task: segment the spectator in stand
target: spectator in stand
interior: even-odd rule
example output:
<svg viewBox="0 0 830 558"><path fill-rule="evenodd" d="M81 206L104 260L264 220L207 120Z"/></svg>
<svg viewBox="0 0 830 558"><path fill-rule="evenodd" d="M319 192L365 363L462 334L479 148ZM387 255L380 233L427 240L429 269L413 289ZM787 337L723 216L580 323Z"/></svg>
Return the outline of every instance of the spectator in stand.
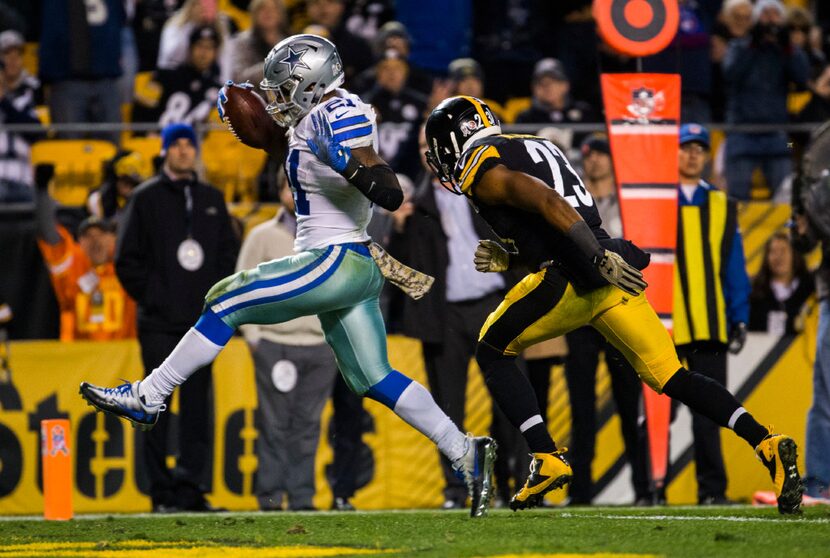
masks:
<svg viewBox="0 0 830 558"><path fill-rule="evenodd" d="M548 35L553 35L557 32L551 29L551 20L535 21L533 15L534 4L562 4L563 2L541 2L537 0L475 0L472 4L473 29L470 35L473 42L472 56L480 62L487 80L486 89L489 95L504 104L510 98L528 96L528 84L531 79L534 61L544 57L533 42L532 25L539 23L546 26ZM594 74L596 75L596 63L594 63Z"/></svg>
<svg viewBox="0 0 830 558"><path fill-rule="evenodd" d="M180 122L193 125L207 121L209 115L215 104L220 86L217 54L221 45L221 37L213 26L202 26L191 29L189 40L189 56L186 62L174 69L161 69L154 72L151 80L143 91L138 92L133 110L133 120L137 122L157 122L162 128L171 123Z"/></svg>
<svg viewBox="0 0 830 558"><path fill-rule="evenodd" d="M679 0L680 21L677 34L671 44L658 54L643 58L643 69L647 72L679 73L681 77L681 117L682 121L711 122L710 100L712 81L712 67L710 55L710 37L722 0Z"/></svg>
<svg viewBox="0 0 830 558"><path fill-rule="evenodd" d="M128 295L116 276L113 260L116 241L115 228L111 222L94 217L87 218L79 225L77 242L65 227L57 223L55 216L56 205L48 193L48 184L54 171L51 166L42 165L37 168L37 185L36 216L38 245L49 270L60 313L60 341L87 340L97 341L136 338L136 304Z"/></svg>
<svg viewBox="0 0 830 558"><path fill-rule="evenodd" d="M712 112L712 121L721 122L725 119L726 95L726 86L723 74L723 62L727 53L728 45L731 40L747 36L752 26L752 0L726 0L715 23L711 38L711 54L712 68L711 75L712 79L710 108Z"/></svg>
<svg viewBox="0 0 830 558"><path fill-rule="evenodd" d="M395 0L353 0L348 3L349 9L344 17L346 29L370 42L374 42L381 31L382 26L394 19L395 11Z"/></svg>
<svg viewBox="0 0 830 558"><path fill-rule="evenodd" d="M105 220L111 220L116 225L120 220L124 209L136 186L148 178L151 164L145 161L138 152L121 151L110 161L105 166L105 180L101 186L91 191L87 198L86 205L87 210L92 216Z"/></svg>
<svg viewBox="0 0 830 558"><path fill-rule="evenodd" d="M371 49L367 41L351 32L346 28L344 18L346 0L306 0L307 14L311 24L322 26L328 30L330 39L337 47L343 63L346 83L346 87L350 87L350 80L358 75L371 65L373 59Z"/></svg>
<svg viewBox="0 0 830 558"><path fill-rule="evenodd" d="M597 435L596 380L599 355L603 352L610 377L613 397L619 417L625 448L625 456L631 468L631 478L637 505L652 504L647 467L647 449L638 428L640 397L642 384L633 368L621 353L609 343L593 327L587 326L572 331L565 336L569 347L574 347L565 359L565 371L572 413L572 433L568 457L575 473L568 492L570 505L589 505L594 497L592 468ZM594 198L605 229L613 237L622 237L622 224L608 140L604 134L592 134L583 141L581 148L584 171L585 186Z"/></svg>
<svg viewBox="0 0 830 558"><path fill-rule="evenodd" d="M785 9L779 0L759 0L753 10L754 25L749 36L731 41L723 65L724 76L727 86L727 121L732 124L767 124L774 127L788 122L787 99L791 84L803 88L807 86L808 70L807 57L801 49L790 44L789 31L784 27ZM787 134L781 130L762 133L733 132L728 134L725 152L725 175L730 195L739 200L749 200L753 171L760 167L771 191L775 191L791 171L792 163Z"/></svg>
<svg viewBox="0 0 830 558"><path fill-rule="evenodd" d="M830 120L830 64L827 64L817 72L817 77L810 82L810 88L812 93L811 98L798 114L797 120L801 122L808 122L821 123Z"/></svg>
<svg viewBox="0 0 830 558"><path fill-rule="evenodd" d="M584 102L571 100L569 95L570 83L562 65L558 60L551 58L545 58L536 63L534 70L531 87L532 91L532 107L518 114L515 123L588 123L598 121L598 116L590 105ZM577 135L573 140L578 143L582 139Z"/></svg>
<svg viewBox="0 0 830 558"><path fill-rule="evenodd" d="M164 25L160 38L157 65L157 69L174 70L186 63L190 55L190 38L194 29L198 27L211 26L217 31L220 37L219 46L231 36L232 24L229 17L218 11L217 0L185 0L184 4L176 11ZM229 70L221 67L221 76L222 82L229 78ZM217 56L217 60L223 60L221 52Z"/></svg>
<svg viewBox="0 0 830 558"><path fill-rule="evenodd" d="M811 186L805 197L805 213L796 215L796 227L794 231L794 245L801 253L807 253L821 244L822 260L816 275L816 284L819 303L819 319L814 368L813 402L807 418L805 462L806 470L804 481L806 495L816 498L830 498L830 175L826 174L816 183Z"/></svg>
<svg viewBox="0 0 830 558"><path fill-rule="evenodd" d="M307 316L279 324L247 324L240 327L254 359L257 391L257 424L260 435L256 446L258 463L255 491L260 510L275 511L285 508L293 511L314 510L312 499L315 493L315 459L320 435L321 413L334 385L338 370L332 351L325 341L319 320L314 316ZM258 265L267 266L267 262L292 254L296 229L293 198L286 180L280 191L281 209L275 218L253 228L243 243L237 263L237 270L251 269Z"/></svg>
<svg viewBox="0 0 830 558"><path fill-rule="evenodd" d="M7 93L16 99L23 97L27 100L26 104L33 106L43 104L44 98L40 82L37 78L29 73L24 66L24 61L23 57L25 42L23 35L14 30L7 30L0 33L0 75Z"/></svg>
<svg viewBox="0 0 830 558"><path fill-rule="evenodd" d="M379 141L379 154L395 172L399 172L411 177L417 175L420 168L417 146L417 136L428 99L420 93L407 87L408 63L396 50L388 50L376 65L376 85L363 96L365 102L372 104L379 117L378 131Z"/></svg>
<svg viewBox="0 0 830 558"><path fill-rule="evenodd" d="M482 66L475 60L471 58L459 58L451 62L448 67L448 77L451 88L450 95L463 95L475 97L485 101L495 113L497 117L501 120L503 109L499 103L489 98L485 97L484 84L485 86L485 78ZM439 102L444 99L435 99Z"/></svg>
<svg viewBox="0 0 830 558"><path fill-rule="evenodd" d="M764 331L775 335L794 334L803 330L803 319L805 303L815 290L814 280L806 265L803 255L793 249L789 234L780 231L773 234L765 246L763 263L759 272L753 280L750 305L749 331Z"/></svg>
<svg viewBox="0 0 830 558"><path fill-rule="evenodd" d="M753 4L751 0L726 0L721 11L721 20L726 27L730 38L742 38L747 36L751 30L753 25L752 14Z"/></svg>
<svg viewBox="0 0 830 558"><path fill-rule="evenodd" d="M157 69L160 40L163 26L175 14L180 3L167 0L142 0L136 3L133 24L139 62L138 71L153 71Z"/></svg>
<svg viewBox="0 0 830 558"><path fill-rule="evenodd" d="M826 58L823 52L819 46L813 44L810 38L815 28L813 17L809 11L803 8L793 6L788 9L786 23L790 36L790 43L793 47L797 47L804 51L807 56L810 68L814 69L823 67L826 62Z"/></svg>
<svg viewBox="0 0 830 558"><path fill-rule="evenodd" d="M116 123L121 121L120 102L118 91L118 78L122 75L121 62L121 35L125 17L123 0L102 0L96 4L100 9L69 9L76 4L61 0L43 0L42 5L41 35L39 47L39 76L43 84L48 87L48 101L52 123ZM94 134L117 144L119 140L119 132L115 131ZM79 133L61 134L66 137L80 137Z"/></svg>
<svg viewBox="0 0 830 558"><path fill-rule="evenodd" d="M372 44L372 48L377 60L383 57L385 53L391 50L398 52L403 59L407 60L409 68L406 86L425 95L430 95L433 85L433 80L430 74L412 64L409 60L411 49L411 38L404 25L396 21L389 21L380 28ZM374 66L361 72L352 82L352 90L363 94L371 89L376 79Z"/></svg>
<svg viewBox="0 0 830 558"><path fill-rule="evenodd" d="M287 18L284 4L282 0L253 0L248 7L251 21L251 28L238 33L230 39L225 49L225 53L230 77L234 82L241 83L248 81L255 85L259 84L263 76L263 60L274 46L280 41L287 36Z"/></svg>
<svg viewBox="0 0 830 558"><path fill-rule="evenodd" d="M205 294L213 283L233 272L237 254L237 240L222 194L215 188L198 180L195 170L198 156L198 144L193 127L178 123L166 126L162 132L162 154L164 161L161 172L137 188L126 208L116 248L116 271L125 289L138 302L138 336L145 373L151 373L174 348L202 309ZM179 392L179 453L175 468L168 468L170 413L162 414L154 428L139 440L150 485L149 490L153 512L190 511L216 511L205 498L212 479L210 475L212 430L207 426L211 424L211 366L206 366L196 371Z"/></svg>
<svg viewBox="0 0 830 558"><path fill-rule="evenodd" d="M39 124L40 122L35 112L35 104L40 92L39 82L24 69L22 62L23 36L15 30L8 30L0 33L0 124ZM30 160L30 143L37 138L37 134L24 134L0 131L0 203L30 202L34 199L32 170Z"/></svg>

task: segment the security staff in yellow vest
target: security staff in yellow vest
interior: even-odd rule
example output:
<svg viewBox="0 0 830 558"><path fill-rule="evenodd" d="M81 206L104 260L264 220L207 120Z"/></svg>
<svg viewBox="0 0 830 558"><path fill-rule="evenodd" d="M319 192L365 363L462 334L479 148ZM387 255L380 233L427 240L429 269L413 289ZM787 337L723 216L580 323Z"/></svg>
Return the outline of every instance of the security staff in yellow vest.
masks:
<svg viewBox="0 0 830 558"><path fill-rule="evenodd" d="M709 133L702 125L689 123L680 127L678 166L680 168L678 232L674 287L673 332L679 355L687 361L688 369L703 373L726 385L727 351L737 354L743 348L749 314L750 281L747 274L735 202L701 178L709 156ZM694 452L698 486L698 500L700 504L725 504L726 476L722 457L718 425L701 415L693 413Z"/></svg>

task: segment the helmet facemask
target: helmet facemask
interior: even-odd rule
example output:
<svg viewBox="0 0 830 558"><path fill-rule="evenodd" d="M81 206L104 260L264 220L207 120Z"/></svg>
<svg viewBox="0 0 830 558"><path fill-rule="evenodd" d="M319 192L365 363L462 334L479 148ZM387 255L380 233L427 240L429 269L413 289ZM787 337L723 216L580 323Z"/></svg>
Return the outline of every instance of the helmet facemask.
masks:
<svg viewBox="0 0 830 558"><path fill-rule="evenodd" d="M463 194L454 176L454 169L460 155L459 153L453 153L447 148L439 147L437 139L433 138L431 144L425 155L428 164L443 187L456 194L461 195Z"/></svg>
<svg viewBox="0 0 830 558"><path fill-rule="evenodd" d="M315 92L309 107L305 108L295 101L302 83L302 78L297 78L293 76L276 85L264 79L260 84L260 88L264 91L269 102L265 109L279 126L287 128L293 126L315 106L319 103L325 91ZM313 83L306 89L312 89L317 85Z"/></svg>

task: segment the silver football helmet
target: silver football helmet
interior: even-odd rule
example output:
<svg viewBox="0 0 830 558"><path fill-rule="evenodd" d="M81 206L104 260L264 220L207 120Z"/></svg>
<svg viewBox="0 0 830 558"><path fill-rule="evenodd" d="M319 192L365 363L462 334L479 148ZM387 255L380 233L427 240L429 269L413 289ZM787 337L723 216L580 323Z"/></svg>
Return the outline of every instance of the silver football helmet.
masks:
<svg viewBox="0 0 830 558"><path fill-rule="evenodd" d="M264 77L259 86L265 92L269 101L266 109L279 126L286 127L293 126L315 106L319 103L324 95L332 91L344 82L344 74L341 59L335 45L325 38L310 34L302 34L289 37L274 46L264 61Z"/></svg>

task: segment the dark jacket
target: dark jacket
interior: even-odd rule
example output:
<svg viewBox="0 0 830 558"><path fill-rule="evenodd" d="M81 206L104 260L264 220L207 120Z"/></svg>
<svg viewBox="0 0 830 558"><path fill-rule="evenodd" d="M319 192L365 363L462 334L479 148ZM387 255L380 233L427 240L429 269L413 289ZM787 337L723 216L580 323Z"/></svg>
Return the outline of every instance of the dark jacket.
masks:
<svg viewBox="0 0 830 558"><path fill-rule="evenodd" d="M238 240L232 229L229 215L222 194L212 186L196 181L173 181L162 173L137 187L127 205L118 237L115 260L117 276L126 290L138 303L138 326L146 330L183 333L193 325L202 311L204 297L212 285L234 271L238 248ZM178 247L188 236L185 185L190 183L193 198L192 237L203 247L204 261L201 267L194 271L187 271L180 264L177 257Z"/></svg>
<svg viewBox="0 0 830 558"><path fill-rule="evenodd" d="M723 73L727 86L727 121L731 123L786 123L789 119L787 108L787 98L790 82L802 89L806 86L808 75L808 66L807 57L801 49L796 47L784 47L778 44L758 42L748 37L740 39L735 39L730 42L723 64Z"/></svg>
<svg viewBox="0 0 830 558"><path fill-rule="evenodd" d="M402 333L425 342L441 343L445 337L443 328L446 323L446 274L449 263L449 255L447 247L447 237L443 229L433 186L431 181L427 180L420 185L418 197L414 200L415 208L414 212L407 220L403 233L392 232L388 249L391 255L410 266L434 277L436 281L429 293L421 299L416 301L404 296L402 316ZM496 239L495 235L482 218L470 207L473 217L473 222L476 233L483 239ZM505 282L508 287L515 283L515 278L505 277Z"/></svg>
<svg viewBox="0 0 830 558"><path fill-rule="evenodd" d="M769 313L775 311L783 311L787 313L786 330L787 335L797 333L795 322L808 298L812 295L815 289L815 284L812 275L807 274L799 278L799 285L788 299L780 302L776 299L769 285L762 285L757 287L750 296L750 314L748 326L749 331L767 331Z"/></svg>

